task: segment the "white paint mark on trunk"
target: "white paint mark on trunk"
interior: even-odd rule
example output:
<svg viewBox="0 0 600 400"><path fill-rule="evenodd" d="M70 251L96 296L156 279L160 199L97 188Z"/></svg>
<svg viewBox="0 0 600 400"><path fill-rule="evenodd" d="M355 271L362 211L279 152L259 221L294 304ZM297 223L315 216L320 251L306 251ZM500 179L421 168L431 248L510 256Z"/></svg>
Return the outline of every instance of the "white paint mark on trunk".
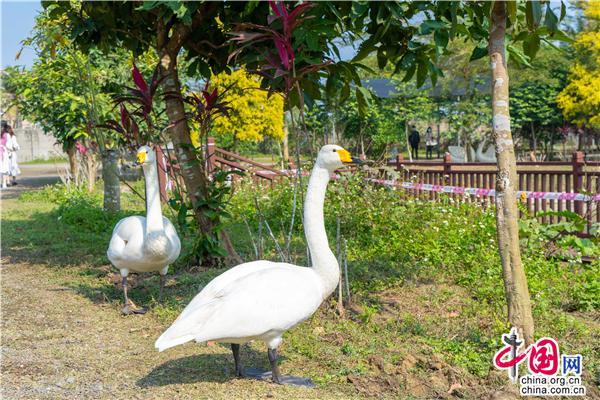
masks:
<svg viewBox="0 0 600 400"><path fill-rule="evenodd" d="M503 100L499 100L495 102L495 105L498 107L507 107L508 105L509 104L505 101Z"/></svg>
<svg viewBox="0 0 600 400"><path fill-rule="evenodd" d="M502 78L497 78L495 81L495 87L499 88L500 87L503 85L504 81L504 79Z"/></svg>
<svg viewBox="0 0 600 400"><path fill-rule="evenodd" d="M492 70L494 70L496 68L497 64L494 60L493 62L492 60L491 65Z"/></svg>
<svg viewBox="0 0 600 400"><path fill-rule="evenodd" d="M494 131L510 131L511 128L510 123L510 119L507 115L498 114L493 117L493 127Z"/></svg>

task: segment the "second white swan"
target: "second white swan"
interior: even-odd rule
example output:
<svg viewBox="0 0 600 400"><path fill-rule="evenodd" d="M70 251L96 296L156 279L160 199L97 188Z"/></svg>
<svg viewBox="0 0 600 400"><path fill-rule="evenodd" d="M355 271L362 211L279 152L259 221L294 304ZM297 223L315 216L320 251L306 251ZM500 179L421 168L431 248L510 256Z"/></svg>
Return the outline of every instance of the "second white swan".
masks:
<svg viewBox="0 0 600 400"><path fill-rule="evenodd" d="M178 258L181 248L180 240L174 227L170 221L162 215L161 209L156 154L149 146L141 146L137 152L137 164L142 166L144 172L146 192L146 202L147 216L130 216L119 221L115 226L106 256L116 268L120 270L125 301L125 305L122 312L126 314L137 313L145 313L143 309L138 308L128 297L127 290L127 277L130 271L139 272L160 272L160 294L161 298L167 272L170 264Z"/></svg>

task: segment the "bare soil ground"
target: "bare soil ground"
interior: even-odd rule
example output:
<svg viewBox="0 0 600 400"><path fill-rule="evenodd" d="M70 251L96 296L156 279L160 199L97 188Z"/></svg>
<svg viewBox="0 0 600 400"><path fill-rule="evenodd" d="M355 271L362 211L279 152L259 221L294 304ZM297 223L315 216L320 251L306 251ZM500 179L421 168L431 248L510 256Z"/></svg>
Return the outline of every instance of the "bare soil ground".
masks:
<svg viewBox="0 0 600 400"><path fill-rule="evenodd" d="M219 345L212 346L189 344L161 353L155 351L153 344L164 328L154 318L144 315L122 317L114 307L108 304L95 304L66 287L56 283L56 278L44 265L6 264L2 267L2 399L224 399L269 398L351 398L351 393L337 393L331 389L307 389L233 378L232 357L229 348ZM258 355L249 354L251 348L244 348L242 354L245 359L256 359Z"/></svg>

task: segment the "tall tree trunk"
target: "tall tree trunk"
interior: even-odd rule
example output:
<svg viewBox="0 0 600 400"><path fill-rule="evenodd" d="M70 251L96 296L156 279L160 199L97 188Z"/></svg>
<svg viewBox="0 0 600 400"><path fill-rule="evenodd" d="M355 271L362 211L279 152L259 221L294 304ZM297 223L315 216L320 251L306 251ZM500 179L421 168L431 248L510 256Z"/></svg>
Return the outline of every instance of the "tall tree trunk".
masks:
<svg viewBox="0 0 600 400"><path fill-rule="evenodd" d="M282 144L282 153L283 163L286 169L287 167L288 169L290 160L289 153L289 129L286 122L285 124L284 122L284 132Z"/></svg>
<svg viewBox="0 0 600 400"><path fill-rule="evenodd" d="M78 184L79 170L80 165L77 159L77 151L75 146L73 142L73 144L69 144L66 150L68 156L71 178L72 182L76 185Z"/></svg>
<svg viewBox="0 0 600 400"><path fill-rule="evenodd" d="M104 200L103 205L105 211L114 213L120 211L120 185L118 163L118 152L115 150L108 149L102 152L102 173L104 185Z"/></svg>
<svg viewBox="0 0 600 400"><path fill-rule="evenodd" d="M90 193L94 191L97 173L97 169L98 165L97 160L97 156L96 152L95 152L90 149L87 153L85 159L86 163L87 175L87 188Z"/></svg>
<svg viewBox="0 0 600 400"><path fill-rule="evenodd" d="M522 263L519 245L518 212L516 195L517 175L515 154L510 125L509 102L509 81L505 53L505 36L507 13L505 1L495 1L493 5L491 30L489 40L489 54L491 59L492 79L492 102L493 128L498 168L498 173L496 183L496 211L497 231L499 251L502 265L505 293L508 305L508 318L511 325L517 329L524 339L527 345L533 343L534 335L534 324L531 309L530 297L525 273Z"/></svg>
<svg viewBox="0 0 600 400"><path fill-rule="evenodd" d="M169 49L165 48L160 51L161 74L166 78L162 81L162 86L165 92L173 95L166 97L166 112L172 126L169 130L169 135L175 147L176 155L187 193L194 209L194 214L200 230L209 234L215 230L212 220L207 217L208 207L202 204L207 195L208 180L203 163L197 159L194 147L192 143L190 133L185 114L183 99L178 94L182 93L177 68L177 57L180 47ZM229 255L226 260L227 264L239 263L243 261L231 244L231 240L221 240ZM217 265L217 256L203 259L205 265ZM222 231L221 238L226 234Z"/></svg>
<svg viewBox="0 0 600 400"><path fill-rule="evenodd" d="M535 155L537 152L537 135L534 128L534 124L532 120L530 123L530 127L532 136L533 144L533 151Z"/></svg>

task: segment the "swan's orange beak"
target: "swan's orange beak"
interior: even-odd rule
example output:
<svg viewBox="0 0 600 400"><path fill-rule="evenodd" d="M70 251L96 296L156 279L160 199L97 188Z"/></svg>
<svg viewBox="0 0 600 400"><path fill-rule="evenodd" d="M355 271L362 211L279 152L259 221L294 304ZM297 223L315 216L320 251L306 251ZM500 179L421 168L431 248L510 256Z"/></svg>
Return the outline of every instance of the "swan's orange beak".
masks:
<svg viewBox="0 0 600 400"><path fill-rule="evenodd" d="M345 164L362 164L362 162L359 158L351 157L351 153L344 149L340 149L342 150L338 150L338 153L341 161Z"/></svg>
<svg viewBox="0 0 600 400"><path fill-rule="evenodd" d="M147 155L146 152L142 151L141 151L137 153L136 158L137 156L137 160L136 164L139 165L143 165L146 160Z"/></svg>

